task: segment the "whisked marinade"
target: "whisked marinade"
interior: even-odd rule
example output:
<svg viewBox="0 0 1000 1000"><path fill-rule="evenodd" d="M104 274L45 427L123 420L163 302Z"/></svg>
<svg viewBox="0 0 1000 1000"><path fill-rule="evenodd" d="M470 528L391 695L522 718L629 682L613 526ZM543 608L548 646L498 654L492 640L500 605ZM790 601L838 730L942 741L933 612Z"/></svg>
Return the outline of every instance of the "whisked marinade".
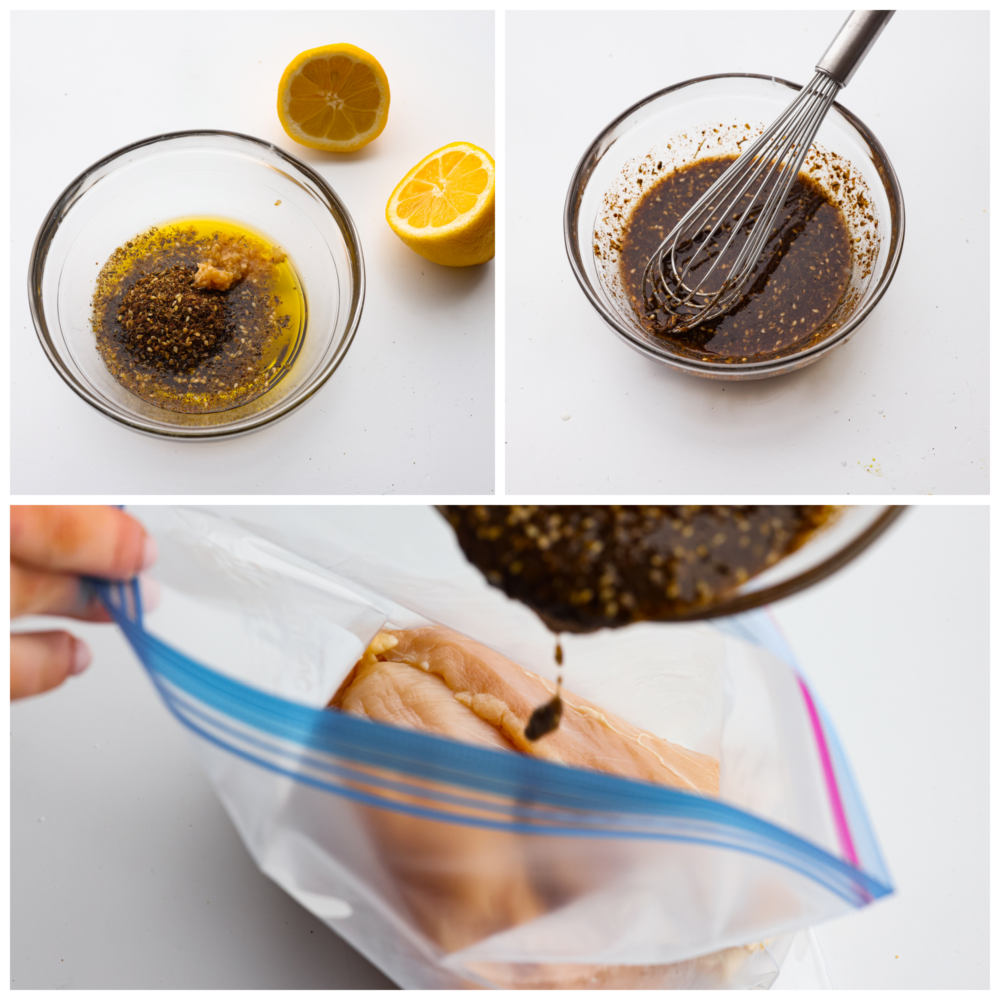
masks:
<svg viewBox="0 0 1000 1000"><path fill-rule="evenodd" d="M454 530L464 554L494 586L533 609L553 632L584 632L627 625L634 622L679 620L702 612L726 600L740 586L808 541L816 531L840 514L840 507L817 505L689 506L541 505L439 506Z"/></svg>
<svg viewBox="0 0 1000 1000"><path fill-rule="evenodd" d="M704 159L668 174L643 194L626 224L621 243L620 265L623 282L633 307L644 328L682 353L706 361L730 362L761 360L798 351L824 338L830 329L822 329L848 288L851 272L851 237L842 213L819 185L802 172L794 182L743 297L728 313L682 332L671 331L671 316L643 294L643 275L647 262L683 215L719 177L736 157ZM748 235L738 230L732 249L733 257Z"/></svg>
<svg viewBox="0 0 1000 1000"><path fill-rule="evenodd" d="M150 229L115 250L100 272L93 300L92 321L98 350L110 374L130 392L166 410L193 413L217 412L243 405L273 388L289 369L297 356L305 329L306 302L298 277L284 252L261 235L240 224L213 218L188 218Z"/></svg>

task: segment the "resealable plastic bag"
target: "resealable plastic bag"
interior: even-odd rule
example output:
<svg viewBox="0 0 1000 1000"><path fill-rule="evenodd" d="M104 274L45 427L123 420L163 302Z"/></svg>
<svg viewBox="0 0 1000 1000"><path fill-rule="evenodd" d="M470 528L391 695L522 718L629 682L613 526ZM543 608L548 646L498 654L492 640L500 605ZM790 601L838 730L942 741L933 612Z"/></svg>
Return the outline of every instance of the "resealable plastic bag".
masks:
<svg viewBox="0 0 1000 1000"><path fill-rule="evenodd" d="M383 725L324 708L378 630L439 623L460 631L543 676L554 677L553 638L530 611L488 586L462 558L448 528L430 511L406 511L384 520L346 508L284 509L139 508L135 511L159 541L162 606L145 618L134 587L108 584L102 592L169 709L191 731L207 773L259 868L402 986L409 988L760 988L773 983L793 932L891 893L889 878L834 731L767 614L756 612L709 625L641 625L564 639L566 688L641 728L721 761L718 799Z"/></svg>

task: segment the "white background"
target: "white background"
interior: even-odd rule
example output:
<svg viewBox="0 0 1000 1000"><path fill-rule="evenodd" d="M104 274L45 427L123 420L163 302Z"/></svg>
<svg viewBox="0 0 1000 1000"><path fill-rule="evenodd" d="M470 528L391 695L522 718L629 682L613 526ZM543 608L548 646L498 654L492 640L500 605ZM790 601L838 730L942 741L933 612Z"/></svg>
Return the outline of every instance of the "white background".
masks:
<svg viewBox="0 0 1000 1000"><path fill-rule="evenodd" d="M383 215L394 185L424 156L448 142L467 140L494 152L494 14L487 12L294 13L198 12L12 14L12 78L22 90L11 111L11 252L12 492L24 494L365 494L490 493L494 486L494 262L471 268L442 268L413 253L391 232ZM112 423L79 399L56 375L39 345L27 308L27 267L33 239L52 203L78 174L111 151L156 133L201 128L236 130L272 142L320 172L346 204L359 230L367 273L367 295L357 336L344 362L317 395L284 421L247 437L216 443L181 443L149 439ZM275 110L278 83L285 66L304 49L346 40L376 55L392 88L388 124L380 137L357 153L337 155L300 147L283 132Z"/></svg>
<svg viewBox="0 0 1000 1000"><path fill-rule="evenodd" d="M740 385L693 378L647 360L619 341L592 309L573 277L563 245L562 212L570 177L584 151L604 126L637 101L671 84L712 73L755 72L804 83L847 14L840 12L508 13L506 24L507 274L506 283L506 489L512 494L796 493L857 494L988 493L988 292L989 14L901 11L890 22L839 100L880 138L900 179L906 206L906 235L899 269L883 299L849 343L803 371Z"/></svg>
<svg viewBox="0 0 1000 1000"><path fill-rule="evenodd" d="M255 869L196 762L187 734L166 709L115 627L70 624L95 650L95 663L61 689L11 706L11 985L15 988L341 988L389 985L374 969ZM911 509L873 548L823 583L773 608L827 710L850 761L897 892L868 908L815 929L834 986L861 988L987 988L989 844L988 508L931 506ZM341 515L371 546L415 522L415 511L397 507L341 508Z"/></svg>

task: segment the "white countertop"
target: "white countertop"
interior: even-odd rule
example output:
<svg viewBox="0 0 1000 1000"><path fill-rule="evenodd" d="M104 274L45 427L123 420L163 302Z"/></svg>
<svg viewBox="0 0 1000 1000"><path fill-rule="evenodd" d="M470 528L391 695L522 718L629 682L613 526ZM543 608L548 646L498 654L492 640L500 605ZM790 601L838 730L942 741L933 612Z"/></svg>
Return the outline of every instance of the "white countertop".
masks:
<svg viewBox="0 0 1000 1000"><path fill-rule="evenodd" d="M585 149L605 126L633 103L671 84L717 72L765 73L804 83L847 15L843 12L636 12L508 13L506 29L507 270L506 275L506 487L508 494L988 494L989 12L900 12L891 20L839 100L879 136L900 179L906 207L906 234L899 268L883 299L850 342L802 371L759 381L728 384L680 374L646 359L618 340L587 302L570 269L563 244L562 211L570 178ZM963 153L958 176L952 174L958 149Z"/></svg>
<svg viewBox="0 0 1000 1000"><path fill-rule="evenodd" d="M115 627L71 624L94 648L95 661L85 674L58 691L11 706L11 985L16 988L359 988L391 985L361 957L256 870L197 763L189 737L167 710ZM774 609L841 738L895 885L894 896L814 930L835 987L953 988L988 987L989 735L987 508L934 506L910 510L867 553L826 581ZM364 538L387 537L412 512L392 507L341 509ZM807 948L788 967L785 985L819 985Z"/></svg>
<svg viewBox="0 0 1000 1000"><path fill-rule="evenodd" d="M850 763L895 888L894 895L859 912L814 929L835 988L983 989L989 985L989 509L985 507L913 507L865 554L823 583L775 605L773 611L835 726Z"/></svg>
<svg viewBox="0 0 1000 1000"><path fill-rule="evenodd" d="M11 25L12 78L17 82L11 115L11 182L12 396L11 489L14 494L489 494L494 488L494 262L469 269L433 265L404 246L384 222L385 203L396 184L419 159L446 143L466 139L494 153L494 14L490 11L356 13L176 12L60 13L13 13ZM182 443L149 439L111 422L78 398L58 377L41 349L30 318L26 291L30 248L45 215L70 180L108 153L152 134L213 127L245 133L274 143L320 172L346 204L360 233L367 274L367 294L358 333L344 362L314 398L279 424L237 440L209 443ZM372 52L386 70L392 92L388 124L382 135L358 153L338 156L297 145L281 128L275 109L278 80L292 58L305 49L346 40Z"/></svg>

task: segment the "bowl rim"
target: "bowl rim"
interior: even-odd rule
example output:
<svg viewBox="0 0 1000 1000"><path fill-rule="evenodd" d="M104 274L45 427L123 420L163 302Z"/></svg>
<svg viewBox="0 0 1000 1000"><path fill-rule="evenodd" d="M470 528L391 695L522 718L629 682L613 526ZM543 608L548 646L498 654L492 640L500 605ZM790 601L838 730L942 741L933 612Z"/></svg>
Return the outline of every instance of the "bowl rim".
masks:
<svg viewBox="0 0 1000 1000"><path fill-rule="evenodd" d="M905 504L887 504L869 525L821 562L800 572L795 576L762 589L737 595L730 599L704 609L694 609L687 613L679 615L670 621L695 621L733 615L759 608L797 593L821 581L852 561L862 553L894 523L909 507Z"/></svg>
<svg viewBox="0 0 1000 1000"><path fill-rule="evenodd" d="M606 146L608 136L624 121L647 105L672 92L697 84L715 80L756 79L783 85L794 91L801 90L803 86L773 75L752 73L720 73L693 78L671 85L644 97L620 114L601 130L582 155L572 175L564 204L563 223L564 244L574 276L592 306L617 335L631 347L651 360L685 372L722 378L759 377L791 371L819 358L847 340L868 316L890 285L900 259L905 235L905 205L897 174L883 146L871 130L854 114L837 102L831 105L859 131L884 166L888 187L898 206L898 240L872 297L847 323L828 338L811 347L779 359L735 363L703 362L673 353L665 348L658 350L622 325L616 314L601 301L586 274L576 237L579 229L578 207L582 199L582 183L589 179L599 150L602 157L614 143Z"/></svg>
<svg viewBox="0 0 1000 1000"><path fill-rule="evenodd" d="M46 215L34 240L29 261L28 284L29 307L36 334L48 359L63 381L81 398L110 420L151 437L176 440L199 441L238 437L280 420L311 398L330 378L345 358L357 332L364 304L366 286L363 253L359 233L347 207L326 180L309 166L273 143L247 134L222 129L195 129L156 134L116 149L89 166L74 178L59 195ZM238 140L266 150L308 178L329 202L328 206L343 236L356 271L348 324L339 355L326 370L321 370L313 385L301 395L283 400L271 409L264 410L232 427L226 425L158 427L144 419L111 411L99 396L77 380L54 348L41 302L41 283L52 240L62 217L87 188L89 179L104 167L128 153L163 142L192 137L221 137Z"/></svg>

